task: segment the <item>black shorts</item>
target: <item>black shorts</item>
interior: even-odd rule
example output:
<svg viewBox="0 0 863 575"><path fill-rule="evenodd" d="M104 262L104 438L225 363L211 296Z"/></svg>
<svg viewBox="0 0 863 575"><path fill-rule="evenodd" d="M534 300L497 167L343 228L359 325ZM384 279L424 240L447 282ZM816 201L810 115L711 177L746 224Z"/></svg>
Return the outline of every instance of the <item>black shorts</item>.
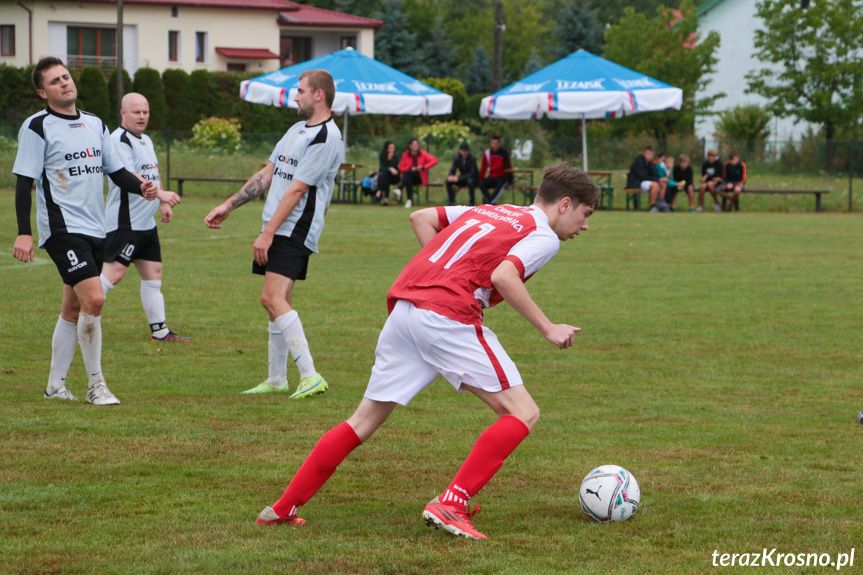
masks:
<svg viewBox="0 0 863 575"><path fill-rule="evenodd" d="M252 272L259 275L263 275L267 272L279 274L293 280L305 280L308 266L309 257L312 252L303 245L299 245L288 237L276 235L271 246L268 251L268 263L264 266L260 266L253 260Z"/></svg>
<svg viewBox="0 0 863 575"><path fill-rule="evenodd" d="M139 231L123 228L108 232L104 246L104 262L118 262L128 267L134 260L141 260L161 262L161 248L157 228L153 227L149 230Z"/></svg>
<svg viewBox="0 0 863 575"><path fill-rule="evenodd" d="M72 287L84 280L91 278L98 278L102 269L103 239L74 233L70 234L52 235L43 246L55 264L61 276L63 283Z"/></svg>

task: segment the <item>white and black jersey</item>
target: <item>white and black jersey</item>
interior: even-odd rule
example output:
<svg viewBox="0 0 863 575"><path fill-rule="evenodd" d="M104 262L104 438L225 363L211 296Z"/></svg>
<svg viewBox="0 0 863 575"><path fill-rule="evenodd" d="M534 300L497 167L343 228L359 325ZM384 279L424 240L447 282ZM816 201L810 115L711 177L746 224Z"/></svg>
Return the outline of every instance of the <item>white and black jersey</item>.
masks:
<svg viewBox="0 0 863 575"><path fill-rule="evenodd" d="M114 173L124 166L110 138L110 132L100 118L79 110L75 116L64 115L47 108L25 120L19 132L19 146L12 173L35 180L37 188L37 225L40 248L52 234L77 233L98 238L105 238L105 211L103 189L103 173Z"/></svg>
<svg viewBox="0 0 863 575"><path fill-rule="evenodd" d="M336 175L344 157L344 145L341 134L332 117L326 121L313 127L303 122L295 123L278 143L269 161L275 164L273 176L263 213L264 228L273 216L281 200L295 178L309 186L308 190L275 234L289 237L296 243L304 246L312 252L317 253L319 239L323 228L325 214L332 196Z"/></svg>
<svg viewBox="0 0 863 575"><path fill-rule="evenodd" d="M109 180L109 191L106 203L106 231L110 232L119 228L143 231L156 227L155 215L159 210L159 201L150 201L140 195L124 193L114 182ZM140 138L120 127L110 135L127 170L138 174L146 180L152 181L161 189L157 157L151 139L144 133Z"/></svg>

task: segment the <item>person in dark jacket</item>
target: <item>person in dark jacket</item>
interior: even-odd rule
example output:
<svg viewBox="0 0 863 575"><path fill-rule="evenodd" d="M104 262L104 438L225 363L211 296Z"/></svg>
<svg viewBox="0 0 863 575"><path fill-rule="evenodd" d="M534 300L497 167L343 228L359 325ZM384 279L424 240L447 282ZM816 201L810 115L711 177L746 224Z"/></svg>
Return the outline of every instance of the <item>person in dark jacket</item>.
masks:
<svg viewBox="0 0 863 575"><path fill-rule="evenodd" d="M676 194L682 190L686 192L689 202L689 211L695 211L694 199L693 170L690 164L690 159L688 155L682 154L679 158L678 164L673 166L672 171L672 179L675 183L674 187L669 183L666 193L666 201L671 207L673 212L676 208Z"/></svg>
<svg viewBox="0 0 863 575"><path fill-rule="evenodd" d="M379 158L379 187L376 196L380 201L382 205L388 205L389 192L391 186L395 186L394 193L398 201L401 197L401 193L398 187L401 181L401 175L398 169L400 159L396 154L396 146L394 142L390 141L386 141L383 146Z"/></svg>
<svg viewBox="0 0 863 575"><path fill-rule="evenodd" d="M475 207L475 189L479 180L476 159L471 153L469 144L465 142L460 145L459 152L455 157L446 180L446 187L450 206L456 205L455 196L458 188L467 187L469 194L470 205Z"/></svg>
<svg viewBox="0 0 863 575"><path fill-rule="evenodd" d="M654 152L652 146L646 146L642 154L635 159L630 168L627 181L627 188L632 189L640 188L644 192L648 194L651 208L654 208L660 193L660 186L657 173L653 164Z"/></svg>
<svg viewBox="0 0 863 575"><path fill-rule="evenodd" d="M484 204L494 204L506 183L512 182L512 162L508 151L501 146L501 137L496 135L491 138L489 149L485 150L481 163L479 187L483 196Z"/></svg>
<svg viewBox="0 0 863 575"><path fill-rule="evenodd" d="M724 166L719 158L716 150L712 149L707 151L707 158L702 165L702 171L701 184L696 211L702 212L705 192L709 192L714 200L714 212L721 211L717 194L717 187L720 186L724 178Z"/></svg>
<svg viewBox="0 0 863 575"><path fill-rule="evenodd" d="M747 175L746 163L742 162L736 152L729 152L729 160L725 166L725 178L717 193L723 198L728 201L726 211L731 211L738 205L737 201L745 186Z"/></svg>

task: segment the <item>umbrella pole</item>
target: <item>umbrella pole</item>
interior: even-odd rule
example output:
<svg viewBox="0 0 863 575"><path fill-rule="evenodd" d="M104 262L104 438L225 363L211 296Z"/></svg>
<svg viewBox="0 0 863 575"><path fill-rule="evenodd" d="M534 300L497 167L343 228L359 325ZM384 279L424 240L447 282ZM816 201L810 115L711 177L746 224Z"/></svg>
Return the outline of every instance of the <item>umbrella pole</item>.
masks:
<svg viewBox="0 0 863 575"><path fill-rule="evenodd" d="M348 112L345 108L344 116L342 136L343 136L343 142L345 146L345 151L347 146L348 124ZM340 179L339 188L339 200L344 202L344 171L342 171Z"/></svg>
<svg viewBox="0 0 863 575"><path fill-rule="evenodd" d="M582 133L583 155L583 169L586 173L588 169L588 152L587 148L586 127L586 123L585 116L583 113L582 118Z"/></svg>

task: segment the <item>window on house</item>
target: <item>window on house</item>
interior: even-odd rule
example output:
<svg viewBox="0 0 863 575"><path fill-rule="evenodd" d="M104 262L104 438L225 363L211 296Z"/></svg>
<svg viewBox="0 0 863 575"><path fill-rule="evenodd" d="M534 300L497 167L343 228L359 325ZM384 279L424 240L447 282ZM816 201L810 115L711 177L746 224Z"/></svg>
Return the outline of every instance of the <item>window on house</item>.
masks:
<svg viewBox="0 0 863 575"><path fill-rule="evenodd" d="M280 37L280 55L284 66L291 65L307 61L311 59L311 38L293 37Z"/></svg>
<svg viewBox="0 0 863 575"><path fill-rule="evenodd" d="M15 25L2 25L0 28L0 56L15 56Z"/></svg>
<svg viewBox="0 0 863 575"><path fill-rule="evenodd" d="M69 26L67 30L67 53L70 67L76 67L105 64L111 66L115 65L116 47L115 40L116 30L111 28L79 27Z"/></svg>
<svg viewBox="0 0 863 575"><path fill-rule="evenodd" d="M179 43L180 31L169 31L168 46L168 57L170 62L179 62Z"/></svg>
<svg viewBox="0 0 863 575"><path fill-rule="evenodd" d="M341 49L346 49L344 48L350 47L356 50L357 44L357 40L355 36L349 37L341 37Z"/></svg>
<svg viewBox="0 0 863 575"><path fill-rule="evenodd" d="M240 72L247 72L247 65L244 63L227 63L227 71Z"/></svg>
<svg viewBox="0 0 863 575"><path fill-rule="evenodd" d="M171 17L173 18L177 18L178 16L178 7L176 6L172 6L171 9Z"/></svg>
<svg viewBox="0 0 863 575"><path fill-rule="evenodd" d="M196 32L196 62L201 63L206 62L207 44L207 32Z"/></svg>

